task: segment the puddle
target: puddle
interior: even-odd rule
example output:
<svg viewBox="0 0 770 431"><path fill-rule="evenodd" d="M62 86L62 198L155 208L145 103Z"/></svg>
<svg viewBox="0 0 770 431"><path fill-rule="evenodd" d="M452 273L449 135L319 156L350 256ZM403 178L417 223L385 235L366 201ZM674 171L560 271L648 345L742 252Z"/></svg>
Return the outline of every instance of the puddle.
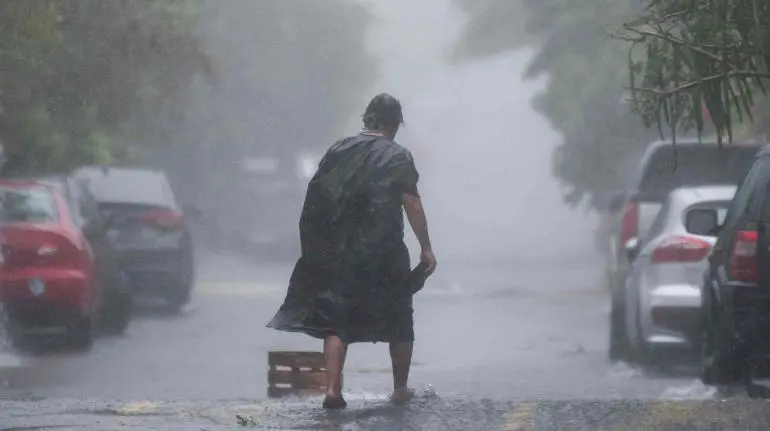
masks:
<svg viewBox="0 0 770 431"><path fill-rule="evenodd" d="M622 362L618 362L611 365L608 374L609 377L624 378L628 378L639 377L643 376L642 371L626 363Z"/></svg>
<svg viewBox="0 0 770 431"><path fill-rule="evenodd" d="M714 399L717 392L717 388L705 385L701 382L697 380L688 385L668 388L660 395L659 399L666 400L703 400Z"/></svg>

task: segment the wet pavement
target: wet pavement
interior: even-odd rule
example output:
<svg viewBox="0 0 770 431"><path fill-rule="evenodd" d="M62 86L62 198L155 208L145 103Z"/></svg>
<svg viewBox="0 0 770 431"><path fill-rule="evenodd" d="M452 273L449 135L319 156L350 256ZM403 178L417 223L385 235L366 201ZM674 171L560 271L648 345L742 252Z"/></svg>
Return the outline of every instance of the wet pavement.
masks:
<svg viewBox="0 0 770 431"><path fill-rule="evenodd" d="M386 345L356 345L351 348L345 373L346 393L351 408L344 412L323 413L318 398L266 400L267 354L268 350L320 350L319 342L301 335L280 333L263 327L282 300L291 265L246 263L233 257L208 255L201 262L200 280L191 305L178 316L146 306L123 337L101 338L87 355L58 352L24 356L6 353L0 359L0 429L235 429L240 415L246 426L258 429L354 430L609 429L766 429L770 421L770 404L736 395L726 401L716 400L715 391L698 384L690 367L650 376L625 365L609 365L605 353L607 303L598 283L595 268L580 260L564 260L555 266L534 260L443 262L440 270L416 299L416 348L411 383L419 394L409 406L395 407L386 402L391 383L389 358Z"/></svg>

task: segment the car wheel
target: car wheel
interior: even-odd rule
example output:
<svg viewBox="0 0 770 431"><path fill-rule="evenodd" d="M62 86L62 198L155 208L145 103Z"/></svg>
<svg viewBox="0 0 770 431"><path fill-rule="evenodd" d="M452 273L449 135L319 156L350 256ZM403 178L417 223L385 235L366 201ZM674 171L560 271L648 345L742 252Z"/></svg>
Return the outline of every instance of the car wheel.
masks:
<svg viewBox="0 0 770 431"><path fill-rule="evenodd" d="M3 342L8 342L11 347L20 350L26 350L30 345L30 340L29 335L25 334L19 323L13 317L3 313L2 319L0 322L0 335L4 338Z"/></svg>
<svg viewBox="0 0 770 431"><path fill-rule="evenodd" d="M133 308L133 298L128 278L125 273L121 272L119 277L112 282L111 289L107 292L101 318L102 326L108 333L118 335L124 334L130 322Z"/></svg>
<svg viewBox="0 0 770 431"><path fill-rule="evenodd" d="M188 303L191 295L191 284L182 284L169 289L166 293L166 301L169 308L174 312L179 312L184 305Z"/></svg>
<svg viewBox="0 0 770 431"><path fill-rule="evenodd" d="M634 318L636 323L635 326L635 342L630 345L631 354L630 355L635 363L643 369L647 369L651 367L655 364L655 350L645 339L643 334L641 322L641 311L637 305Z"/></svg>
<svg viewBox="0 0 770 431"><path fill-rule="evenodd" d="M713 310L704 307L702 314L701 363L701 380L704 384L711 385L725 385L735 383L739 380L737 365L728 338L718 322L714 320Z"/></svg>
<svg viewBox="0 0 770 431"><path fill-rule="evenodd" d="M80 317L73 322L69 332L70 343L73 348L78 351L88 351L92 347L94 338L94 319L90 317Z"/></svg>
<svg viewBox="0 0 770 431"><path fill-rule="evenodd" d="M609 326L609 346L608 355L610 360L614 362L619 361L627 361L630 357L630 348L627 331L625 317L625 306L621 300L613 298L611 308ZM617 294L613 292L613 296Z"/></svg>
<svg viewBox="0 0 770 431"><path fill-rule="evenodd" d="M130 322L132 313L132 295L127 292L113 293L105 304L102 320L104 329L111 334L120 335L124 334Z"/></svg>

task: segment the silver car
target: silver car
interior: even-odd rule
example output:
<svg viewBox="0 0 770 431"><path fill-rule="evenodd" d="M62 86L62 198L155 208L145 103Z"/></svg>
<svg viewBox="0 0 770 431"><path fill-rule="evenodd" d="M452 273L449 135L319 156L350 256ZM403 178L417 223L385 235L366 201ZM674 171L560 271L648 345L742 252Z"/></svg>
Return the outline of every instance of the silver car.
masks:
<svg viewBox="0 0 770 431"><path fill-rule="evenodd" d="M712 230L723 222L729 204L736 190L736 186L703 186L676 189L669 194L643 243L630 242L626 248L629 259L633 264L626 285L625 313L627 334L633 360L643 364L657 358L655 354L666 348L692 348L698 334L700 299L700 288L708 263L708 257L716 240Z"/></svg>

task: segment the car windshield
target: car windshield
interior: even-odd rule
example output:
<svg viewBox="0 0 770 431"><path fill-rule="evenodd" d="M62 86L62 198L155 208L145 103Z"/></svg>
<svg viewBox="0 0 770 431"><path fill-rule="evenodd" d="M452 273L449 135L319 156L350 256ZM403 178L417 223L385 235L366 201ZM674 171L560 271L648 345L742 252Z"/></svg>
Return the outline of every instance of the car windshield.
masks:
<svg viewBox="0 0 770 431"><path fill-rule="evenodd" d="M90 191L99 203L120 203L172 207L176 206L168 181L162 173L145 170L119 169L109 169L106 173L100 169L82 169L75 175Z"/></svg>
<svg viewBox="0 0 770 431"><path fill-rule="evenodd" d="M706 185L737 185L749 169L755 158L758 151L758 147L746 146L728 146L721 148L711 145L683 145L675 147L668 145L657 149L650 159L641 181L639 191L641 197L662 198L676 188Z"/></svg>
<svg viewBox="0 0 770 431"><path fill-rule="evenodd" d="M56 223L59 219L58 211L54 197L51 191L41 187L37 188L16 188L0 187L0 222L11 223Z"/></svg>

